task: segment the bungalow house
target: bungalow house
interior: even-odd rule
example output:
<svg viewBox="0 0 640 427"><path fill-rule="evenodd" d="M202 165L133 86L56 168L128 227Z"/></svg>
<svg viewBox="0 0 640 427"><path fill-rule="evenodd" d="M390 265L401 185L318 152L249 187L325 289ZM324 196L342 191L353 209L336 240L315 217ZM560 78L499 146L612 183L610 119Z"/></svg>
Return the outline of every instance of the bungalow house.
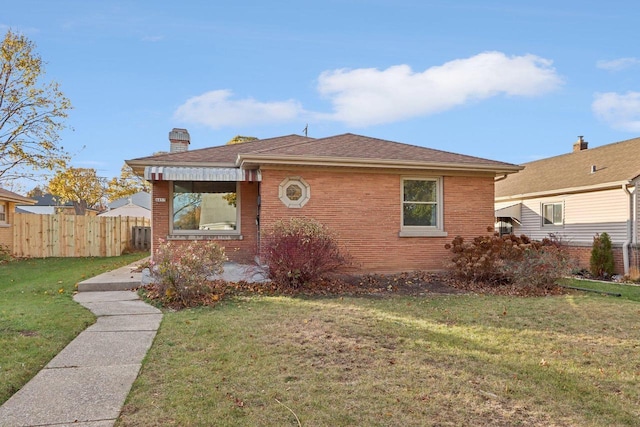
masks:
<svg viewBox="0 0 640 427"><path fill-rule="evenodd" d="M169 134L171 152L125 161L136 173L152 183L152 251L161 240L186 241L197 239L215 240L224 246L230 259L240 262L253 262L260 253L260 238L279 220L302 216L316 219L338 234L340 243L352 256L355 266L364 271L389 272L442 269L444 260L451 254L443 247L457 235L470 238L485 234L494 221L494 177L518 172L521 166L352 134L345 134L323 138L292 135L188 151L190 137L186 129L173 129Z"/></svg>
<svg viewBox="0 0 640 427"><path fill-rule="evenodd" d="M588 268L593 239L596 234L605 232L610 235L614 249L617 274L628 273L630 266L639 266L638 247L639 231L638 227L640 202L638 197L640 186L640 138L633 139L589 149L588 144L581 136L573 146L573 152L524 164L524 171L496 179L496 216L499 226L516 234L525 234L538 240L552 234L562 239L579 261L582 267Z"/></svg>
<svg viewBox="0 0 640 427"><path fill-rule="evenodd" d="M97 216L104 216L141 217L151 219L151 195L147 192L141 191L130 196L118 199L108 204L108 209Z"/></svg>
<svg viewBox="0 0 640 427"><path fill-rule="evenodd" d="M0 246L2 246L9 249L9 251L13 252L13 232L12 225L14 221L14 216L16 208L16 205L32 205L36 203L35 200L22 196L10 191L0 188Z"/></svg>

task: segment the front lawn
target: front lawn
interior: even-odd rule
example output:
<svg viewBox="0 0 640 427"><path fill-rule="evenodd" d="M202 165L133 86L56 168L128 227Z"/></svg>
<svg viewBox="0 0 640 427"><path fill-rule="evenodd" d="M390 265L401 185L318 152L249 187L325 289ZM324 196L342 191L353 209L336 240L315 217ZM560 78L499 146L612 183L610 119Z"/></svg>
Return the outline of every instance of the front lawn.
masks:
<svg viewBox="0 0 640 427"><path fill-rule="evenodd" d="M132 263L148 255L148 253L136 253L112 258L60 258L30 259L0 264L0 350L0 405L27 382L76 336L95 320L94 315L71 299L78 282L101 273ZM72 398L70 395L60 398Z"/></svg>
<svg viewBox="0 0 640 427"><path fill-rule="evenodd" d="M121 426L379 426L479 425L494 426L633 426L640 420L640 323L640 305L633 301L574 292L568 295L530 298L473 295L309 298L276 296L234 297L215 307L166 312L159 332L117 424Z"/></svg>
<svg viewBox="0 0 640 427"><path fill-rule="evenodd" d="M603 296L608 295L605 293L619 294L621 298L630 300L640 302L640 286L636 284L628 284L590 280L570 279L562 279L560 283L565 286L567 286L598 291L602 292ZM611 297L615 297L610 295L609 295Z"/></svg>

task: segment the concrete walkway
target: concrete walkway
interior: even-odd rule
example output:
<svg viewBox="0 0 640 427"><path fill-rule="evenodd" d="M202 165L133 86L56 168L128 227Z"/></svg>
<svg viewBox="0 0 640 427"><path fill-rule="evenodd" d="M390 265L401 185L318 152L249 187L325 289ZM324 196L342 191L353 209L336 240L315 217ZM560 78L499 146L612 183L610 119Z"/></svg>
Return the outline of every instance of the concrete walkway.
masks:
<svg viewBox="0 0 640 427"><path fill-rule="evenodd" d="M142 361L151 346L163 316L159 310L141 301L134 291L107 291L127 281L135 283L131 287L140 285L139 273L131 273L132 267L125 267L117 273L110 272L88 280L95 290L104 290L100 292L89 291L92 286L78 288L85 291L77 293L74 299L97 315L97 322L84 331L55 357L28 383L0 407L0 427L29 426L68 426L105 427L114 425L130 389L140 370ZM103 285L110 282L112 287Z"/></svg>

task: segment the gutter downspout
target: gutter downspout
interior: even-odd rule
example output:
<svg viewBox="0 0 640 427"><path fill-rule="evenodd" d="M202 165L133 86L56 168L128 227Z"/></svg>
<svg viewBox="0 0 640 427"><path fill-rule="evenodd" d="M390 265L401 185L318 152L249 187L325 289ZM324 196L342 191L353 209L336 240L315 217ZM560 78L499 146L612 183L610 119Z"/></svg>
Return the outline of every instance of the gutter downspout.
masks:
<svg viewBox="0 0 640 427"><path fill-rule="evenodd" d="M628 189L626 184L622 184L622 189L629 197L629 210L627 224L627 238L622 246L623 261L624 275L628 275L630 267L629 252L629 247L632 241L633 229L633 195Z"/></svg>

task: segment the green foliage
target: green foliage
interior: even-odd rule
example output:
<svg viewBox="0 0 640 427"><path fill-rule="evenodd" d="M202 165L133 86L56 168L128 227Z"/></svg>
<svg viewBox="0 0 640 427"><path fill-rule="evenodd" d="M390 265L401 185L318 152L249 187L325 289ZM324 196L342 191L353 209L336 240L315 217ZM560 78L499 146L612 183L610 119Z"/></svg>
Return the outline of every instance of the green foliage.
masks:
<svg viewBox="0 0 640 427"><path fill-rule="evenodd" d="M67 111L72 108L70 102L60 90L56 82L42 83L41 78L44 74L43 61L35 51L35 45L24 36L8 30L0 46L0 182L10 182L14 179L31 176L31 171L51 170L65 166L70 156L59 143L60 138L59 133L66 127L63 121L67 116Z"/></svg>
<svg viewBox="0 0 640 427"><path fill-rule="evenodd" d="M491 235L479 236L467 243L461 236L455 237L451 243L444 246L454 254L448 266L453 276L461 280L489 283L497 285L506 284L541 286L546 287L552 285L556 280L569 272L571 268L571 263L569 258L558 241L546 238L541 241L532 240L525 235L518 236L512 235L499 236L496 232Z"/></svg>
<svg viewBox="0 0 640 427"><path fill-rule="evenodd" d="M265 242L263 256L269 271L269 276L274 282L293 288L297 288L320 280L327 274L336 271L349 264L349 257L343 253L339 247L336 235L325 226L314 219L304 218L292 218L287 221L281 220L276 222L271 233L265 236Z"/></svg>
<svg viewBox="0 0 640 427"><path fill-rule="evenodd" d="M160 245L154 254L150 269L151 275L155 282L155 290L158 299L163 304L181 308L201 305L209 297L213 297L217 301L218 295L212 292L213 288L209 279L214 275L222 272L224 263L227 259L224 249L214 242L191 241L188 245L171 242L165 242Z"/></svg>
<svg viewBox="0 0 640 427"><path fill-rule="evenodd" d="M605 232L601 234L597 234L594 236L590 260L590 273L596 277L610 277L614 272L614 261L612 245L609 235Z"/></svg>

